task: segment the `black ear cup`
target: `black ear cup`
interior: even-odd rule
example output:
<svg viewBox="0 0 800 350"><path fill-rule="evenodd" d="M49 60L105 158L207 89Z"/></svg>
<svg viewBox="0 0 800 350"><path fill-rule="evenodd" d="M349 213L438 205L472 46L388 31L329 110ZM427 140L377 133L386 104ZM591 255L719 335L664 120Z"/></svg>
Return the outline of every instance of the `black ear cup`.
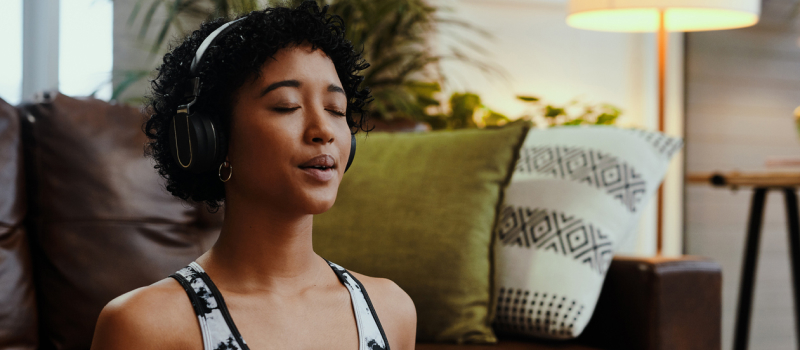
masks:
<svg viewBox="0 0 800 350"><path fill-rule="evenodd" d="M352 163L356 153L356 139L354 134L351 134L351 143L350 152L348 160L345 171L346 173Z"/></svg>
<svg viewBox="0 0 800 350"><path fill-rule="evenodd" d="M178 108L176 115L172 118L169 128L168 134L171 152L175 162L185 170L195 173L201 173L211 169L222 161L223 152L219 140L218 132L208 115L188 110L197 101L200 93L200 85L199 70L203 62L203 58L207 48L211 47L218 36L222 35L235 28L238 22L247 17L243 17L236 20L223 24L206 37L198 48L189 68L192 74L193 91L186 93L187 98L191 97L191 102Z"/></svg>
<svg viewBox="0 0 800 350"><path fill-rule="evenodd" d="M188 171L195 173L200 173L208 170L212 168L218 160L220 152L217 131L209 117L201 113L194 113L190 115L184 112L179 112L172 119L169 132L169 139L172 156L179 166Z"/></svg>

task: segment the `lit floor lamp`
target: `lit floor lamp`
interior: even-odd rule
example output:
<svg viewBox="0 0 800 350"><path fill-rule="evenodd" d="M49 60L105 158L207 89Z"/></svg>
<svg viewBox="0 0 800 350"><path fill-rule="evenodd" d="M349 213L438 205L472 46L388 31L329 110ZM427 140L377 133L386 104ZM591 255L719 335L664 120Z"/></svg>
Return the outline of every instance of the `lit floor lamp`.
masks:
<svg viewBox="0 0 800 350"><path fill-rule="evenodd" d="M760 10L760 0L570 0L567 24L575 28L602 31L621 32L658 32L658 119L659 131L664 132L665 78L667 39L667 31L703 31L739 28L754 25L758 21ZM662 228L663 184L658 192L657 227L657 254L661 256L663 236Z"/></svg>

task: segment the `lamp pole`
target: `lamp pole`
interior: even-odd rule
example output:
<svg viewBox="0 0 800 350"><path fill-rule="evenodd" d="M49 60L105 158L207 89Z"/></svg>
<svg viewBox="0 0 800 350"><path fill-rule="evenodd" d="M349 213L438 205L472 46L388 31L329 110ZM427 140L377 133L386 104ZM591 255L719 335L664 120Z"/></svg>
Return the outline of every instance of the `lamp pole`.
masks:
<svg viewBox="0 0 800 350"><path fill-rule="evenodd" d="M663 133L664 131L665 109L665 93L666 61L667 39L667 33L665 25L665 11L663 8L659 10L659 27L657 36L658 46L658 130ZM663 243L663 181L659 187L657 197L657 255L662 255Z"/></svg>

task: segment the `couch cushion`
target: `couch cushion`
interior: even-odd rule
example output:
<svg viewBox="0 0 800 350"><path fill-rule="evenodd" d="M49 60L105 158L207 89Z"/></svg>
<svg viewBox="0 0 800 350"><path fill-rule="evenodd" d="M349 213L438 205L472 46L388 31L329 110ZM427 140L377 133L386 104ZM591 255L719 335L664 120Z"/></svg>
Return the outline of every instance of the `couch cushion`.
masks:
<svg viewBox="0 0 800 350"><path fill-rule="evenodd" d="M418 315L417 338L422 341L438 341L483 343L496 341L490 326L491 261L490 256L491 232L504 189L514 165L519 147L527 130L526 126L515 126L502 129L400 134L372 133L359 139L358 152L352 167L342 181L336 203L331 210L314 218L314 247L317 253L349 269L369 275L391 279L407 292L415 303Z"/></svg>
<svg viewBox="0 0 800 350"><path fill-rule="evenodd" d="M31 158L28 170L31 192L29 196L32 219L32 240L36 272L42 346L60 349L87 349L90 345L97 317L103 306L116 296L164 278L190 262L209 248L218 234L220 217L209 221L202 207L185 203L166 192L163 182L154 170L152 161L142 155L146 138L142 131L143 116L136 108L110 104L96 99L76 99L61 95L51 95L48 100L24 107L33 117L25 142Z"/></svg>
<svg viewBox="0 0 800 350"><path fill-rule="evenodd" d="M25 188L19 111L0 99L0 349L36 349L37 343L36 305L28 240L23 223L25 215Z"/></svg>

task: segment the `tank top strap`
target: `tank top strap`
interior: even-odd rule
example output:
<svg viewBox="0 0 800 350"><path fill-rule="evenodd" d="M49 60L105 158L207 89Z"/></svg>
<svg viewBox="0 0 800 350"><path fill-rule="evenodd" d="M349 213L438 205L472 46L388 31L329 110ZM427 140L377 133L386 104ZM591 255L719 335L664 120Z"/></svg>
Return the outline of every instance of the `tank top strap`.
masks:
<svg viewBox="0 0 800 350"><path fill-rule="evenodd" d="M389 344L379 319L366 290L362 284L348 271L342 267L325 259L327 263L331 266L342 284L346 286L350 294L353 307L356 318L360 341L360 349L379 350L389 350Z"/></svg>
<svg viewBox="0 0 800 350"><path fill-rule="evenodd" d="M202 268L195 262L169 276L178 281L186 291L196 314L198 318L203 338L204 350L250 350L233 322L220 292Z"/></svg>

